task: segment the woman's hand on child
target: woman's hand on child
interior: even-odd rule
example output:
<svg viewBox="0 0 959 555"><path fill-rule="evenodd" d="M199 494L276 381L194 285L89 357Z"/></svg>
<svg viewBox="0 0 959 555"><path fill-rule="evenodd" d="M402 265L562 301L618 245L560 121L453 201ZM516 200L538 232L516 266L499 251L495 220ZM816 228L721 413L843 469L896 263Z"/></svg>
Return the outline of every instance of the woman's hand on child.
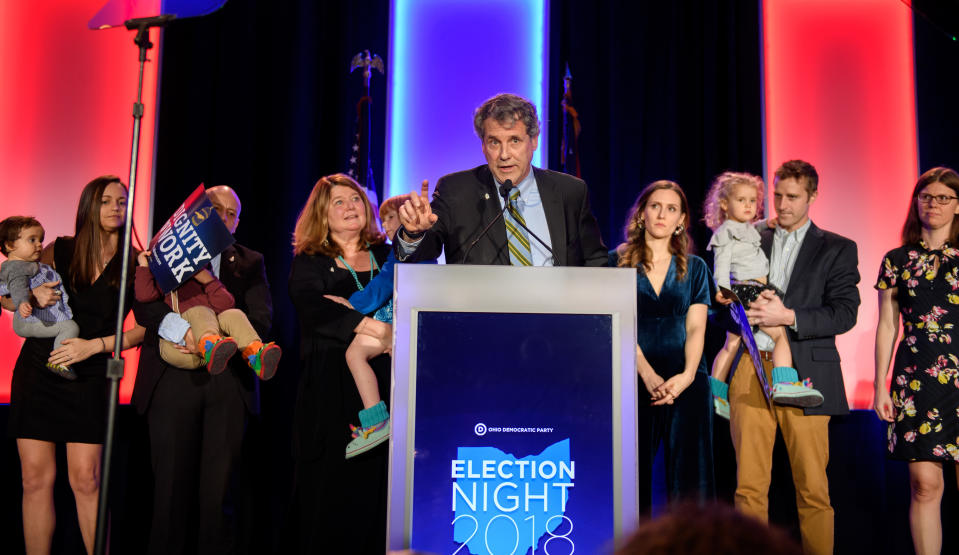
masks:
<svg viewBox="0 0 959 555"><path fill-rule="evenodd" d="M32 305L28 302L22 302L19 307L18 312L22 318L28 318L32 313Z"/></svg>
<svg viewBox="0 0 959 555"><path fill-rule="evenodd" d="M351 309L355 309L348 300L342 297L331 295L323 295L328 299L345 306Z"/></svg>
<svg viewBox="0 0 959 555"><path fill-rule="evenodd" d="M91 356L100 352L103 344L99 338L89 340L78 338L63 339L61 347L51 352L48 362L52 364L63 366L69 366L87 359Z"/></svg>
<svg viewBox="0 0 959 555"><path fill-rule="evenodd" d="M139 266L145 267L149 267L149 258L152 251L146 250L137 255L137 262Z"/></svg>
<svg viewBox="0 0 959 555"><path fill-rule="evenodd" d="M36 306L40 308L44 308L55 305L61 298L61 293L58 287L60 285L60 281L50 281L42 284L31 290L36 301Z"/></svg>

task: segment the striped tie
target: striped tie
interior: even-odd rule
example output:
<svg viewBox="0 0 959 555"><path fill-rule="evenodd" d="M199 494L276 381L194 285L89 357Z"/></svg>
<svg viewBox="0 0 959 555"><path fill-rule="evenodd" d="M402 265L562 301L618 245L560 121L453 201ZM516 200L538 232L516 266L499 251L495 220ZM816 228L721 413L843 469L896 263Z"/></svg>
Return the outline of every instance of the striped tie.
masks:
<svg viewBox="0 0 959 555"><path fill-rule="evenodd" d="M532 266L532 259L529 239L525 230L520 224L525 225L525 221L518 203L520 191L514 188L509 197L509 208L506 212L505 222L507 230L509 251L511 264L517 266Z"/></svg>

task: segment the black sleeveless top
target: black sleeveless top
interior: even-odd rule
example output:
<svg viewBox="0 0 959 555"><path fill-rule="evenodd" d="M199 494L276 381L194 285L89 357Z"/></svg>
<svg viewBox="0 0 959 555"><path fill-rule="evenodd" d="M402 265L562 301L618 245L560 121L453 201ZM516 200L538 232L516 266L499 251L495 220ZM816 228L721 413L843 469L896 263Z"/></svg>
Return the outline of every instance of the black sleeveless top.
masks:
<svg viewBox="0 0 959 555"><path fill-rule="evenodd" d="M54 344L52 338L26 338L16 362L11 385L11 405L8 432L10 436L58 442L102 443L104 436L108 390L105 372L110 353L100 353L72 366L78 375L77 381L67 381L44 367ZM54 244L54 264L63 281L62 286L69 295L69 304L80 330L79 338L88 339L110 336L115 333L119 290L109 285L110 276L122 258L122 251L118 251L94 284L78 287L70 281L70 270L73 258L75 241L72 237L58 237ZM133 297L133 271L131 259L124 314L128 313Z"/></svg>

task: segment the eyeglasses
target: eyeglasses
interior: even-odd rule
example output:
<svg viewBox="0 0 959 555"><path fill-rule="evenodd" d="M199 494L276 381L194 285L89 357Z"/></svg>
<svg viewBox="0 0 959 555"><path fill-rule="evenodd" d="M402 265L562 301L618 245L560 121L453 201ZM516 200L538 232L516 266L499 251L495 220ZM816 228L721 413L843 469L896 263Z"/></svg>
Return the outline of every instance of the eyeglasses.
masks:
<svg viewBox="0 0 959 555"><path fill-rule="evenodd" d="M942 205L948 204L959 197L942 195L919 194L917 198L918 198L919 202L925 204L931 204L932 201L935 200L937 204Z"/></svg>

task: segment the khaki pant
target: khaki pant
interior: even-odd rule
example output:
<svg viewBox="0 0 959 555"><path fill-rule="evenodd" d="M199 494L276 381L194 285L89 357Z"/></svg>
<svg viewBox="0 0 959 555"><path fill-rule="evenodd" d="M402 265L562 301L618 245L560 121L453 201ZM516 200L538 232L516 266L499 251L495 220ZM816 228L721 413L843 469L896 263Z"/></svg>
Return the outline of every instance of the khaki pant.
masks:
<svg viewBox="0 0 959 555"><path fill-rule="evenodd" d="M730 429L737 460L737 485L735 503L737 509L764 522L768 522L768 495L771 478L773 450L778 426L781 430L787 449L795 487L803 551L807 554L832 554L834 539L834 513L830 503L826 469L829 451L828 430L829 415L804 415L803 409L774 404L771 410L767 404L750 357L743 353L729 387L730 417ZM770 385L772 363L764 360L764 369Z"/></svg>
<svg viewBox="0 0 959 555"><path fill-rule="evenodd" d="M190 325L195 339L198 344L203 336L214 334L233 337L241 351L253 341L260 341L259 337L243 312L238 309L228 309L216 315L213 310L205 306L196 306L180 314ZM186 354L177 350L174 343L161 338L159 342L159 347L161 358L168 363L176 367L184 369L194 369L204 365L204 357L200 354Z"/></svg>

